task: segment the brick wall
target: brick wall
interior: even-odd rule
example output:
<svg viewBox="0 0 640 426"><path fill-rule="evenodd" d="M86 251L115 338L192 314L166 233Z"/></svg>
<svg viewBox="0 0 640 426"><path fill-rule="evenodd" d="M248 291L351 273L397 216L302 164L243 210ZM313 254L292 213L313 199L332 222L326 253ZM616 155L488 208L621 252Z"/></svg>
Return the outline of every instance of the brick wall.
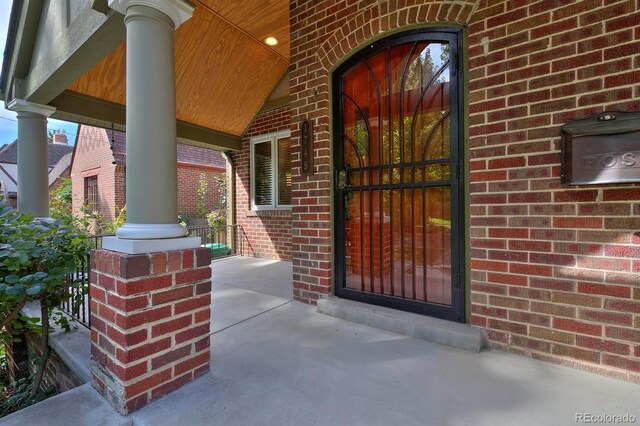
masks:
<svg viewBox="0 0 640 426"><path fill-rule="evenodd" d="M292 250L295 255L293 261L294 298L305 302L314 303L318 298L331 292L332 286L332 252L330 188L331 184L330 98L329 85L332 70L346 55L362 47L375 36L400 30L407 25L448 22L459 25L466 22L477 6L476 1L374 1L370 0L342 1L325 0L313 2L292 1L290 13L291 45L291 66L290 78L293 185L293 227ZM300 176L300 123L307 118L313 120L315 137L314 146L314 174L310 176Z"/></svg>
<svg viewBox="0 0 640 426"><path fill-rule="evenodd" d="M127 414L173 391L209 371L210 349L209 339L211 307L211 250L199 248L134 255L97 249L91 253L91 324L92 384L122 414Z"/></svg>
<svg viewBox="0 0 640 426"><path fill-rule="evenodd" d="M114 172L114 193L115 201L114 203L116 211L119 213L122 208L126 205L126 167L123 165L117 165Z"/></svg>
<svg viewBox="0 0 640 426"><path fill-rule="evenodd" d="M587 117L607 109L640 110L640 42L640 18L637 1L487 1L328 1L291 2L291 117L294 182L293 230L294 298L311 303L332 290L332 258L330 178L330 71L345 57L365 46L372 38L396 32L415 24L466 25L468 40L468 147L466 154L470 169L470 249L471 323L486 328L493 347L549 361L563 363L629 380L640 380L640 224L640 188L636 185L563 188L559 185L559 126L569 120ZM315 175L300 176L299 125L304 118L313 119L315 134Z"/></svg>
<svg viewBox="0 0 640 426"><path fill-rule="evenodd" d="M495 2L483 3L469 26L469 139L471 210L472 323L487 328L493 346L543 359L577 364L623 378L640 380L640 232L640 188L636 185L565 188L560 186L559 126L569 120L588 117L606 110L640 110L640 15L635 1Z"/></svg>
<svg viewBox="0 0 640 426"><path fill-rule="evenodd" d="M73 211L79 216L84 200L84 180L82 172L99 168L98 181L98 196L97 211L109 222L113 220L115 216L126 205L126 166L121 164L113 164L114 159L110 148L111 143L104 129L87 126L80 126L80 133L71 172L73 195ZM208 190L205 204L207 212L217 209L219 205L220 193L217 189L220 181L226 179L225 171L217 168L198 166L185 163L178 163L178 213L189 216L195 214L197 207L197 191L201 173L205 175L208 185ZM226 186L222 183L221 188L225 190Z"/></svg>
<svg viewBox="0 0 640 426"><path fill-rule="evenodd" d="M242 150L232 154L235 168L234 185L235 183L236 222L244 228L246 238L243 244L244 254L257 257L286 260L291 260L291 211L287 210L261 211L251 211L250 202L250 156L249 147L251 138L259 135L266 134L288 129L290 124L290 115L288 106L265 112L257 117L243 137Z"/></svg>
<svg viewBox="0 0 640 426"><path fill-rule="evenodd" d="M80 130L71 170L73 198L73 213L79 216L84 202L84 180L82 172L99 168L98 181L98 194L97 211L106 219L110 221L114 219L116 213L124 204L121 199L117 200L123 204L116 203L115 187L120 178L116 171L121 167L113 164L113 156L110 148L111 144L106 132L101 128L86 126L80 126Z"/></svg>
<svg viewBox="0 0 640 426"><path fill-rule="evenodd" d="M196 213L198 200L197 193L199 186L202 173L207 183L206 203L205 201L206 213L220 208L221 196L220 188L222 191L222 197L226 192L226 171L218 169L179 163L178 168L178 211L180 215L192 216Z"/></svg>
<svg viewBox="0 0 640 426"><path fill-rule="evenodd" d="M53 386L59 394L66 391L85 384L67 365L54 350L50 348L50 354L45 369L43 380L43 388ZM34 374L37 370L37 361L42 355L40 344L40 336L29 332L25 334L25 338L28 352L28 366L30 374Z"/></svg>

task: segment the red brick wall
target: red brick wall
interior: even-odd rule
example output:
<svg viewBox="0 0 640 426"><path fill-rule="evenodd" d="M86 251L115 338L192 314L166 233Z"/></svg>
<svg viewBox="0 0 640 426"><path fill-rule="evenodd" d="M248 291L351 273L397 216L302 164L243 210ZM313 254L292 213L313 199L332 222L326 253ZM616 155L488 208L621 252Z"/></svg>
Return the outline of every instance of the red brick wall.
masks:
<svg viewBox="0 0 640 426"><path fill-rule="evenodd" d="M242 226L246 235L243 245L245 255L274 259L291 260L291 214L290 210L256 211L251 211L250 200L250 158L249 145L252 137L288 129L290 124L290 115L288 106L265 112L257 117L243 137L242 151L232 154L235 168L234 182L235 186L236 217L235 222Z"/></svg>
<svg viewBox="0 0 640 426"><path fill-rule="evenodd" d="M115 187L117 179L116 170L119 166L112 164L113 158L110 146L110 141L104 129L86 126L80 126L80 132L77 142L71 172L73 195L73 210L75 215L80 215L84 200L84 179L81 172L97 168L101 168L98 177L98 198L97 209L106 220L113 221L117 209L121 208L124 203L116 204Z"/></svg>
<svg viewBox="0 0 640 426"><path fill-rule="evenodd" d="M587 369L596 364L601 371L623 378L640 379L640 232L640 188L636 185L565 188L560 186L559 126L567 121L591 116L606 110L640 110L640 41L640 18L635 1L495 2L483 3L469 26L469 139L471 210L472 323L487 328L493 346L543 359L580 364Z"/></svg>
<svg viewBox="0 0 640 426"><path fill-rule="evenodd" d="M85 126L80 126L80 133L71 172L73 195L73 211L79 216L84 200L84 179L81 172L97 168L101 168L98 176L98 202L97 209L106 221L112 221L126 203L126 166L118 164L114 166L112 152L110 148L110 141L104 129ZM220 195L217 189L219 179L226 179L224 170L207 167L199 167L181 162L178 166L178 213L189 216L195 214L197 205L197 190L201 173L204 173L208 183L208 190L205 204L207 213L218 208ZM226 188L223 183L222 188Z"/></svg>
<svg viewBox="0 0 640 426"><path fill-rule="evenodd" d="M186 164L178 164L178 210L179 214L189 216L195 215L197 210L197 191L199 187L200 177L203 172L207 183L207 190L205 206L208 213L219 208L220 198L219 185L226 193L226 171L213 168L198 167ZM223 182L220 186L219 180Z"/></svg>
<svg viewBox="0 0 640 426"><path fill-rule="evenodd" d="M123 165L117 165L114 172L114 190L115 204L116 212L119 213L122 208L126 205L126 167Z"/></svg>
<svg viewBox="0 0 640 426"><path fill-rule="evenodd" d="M331 184L330 101L329 83L331 78L331 70L346 56L365 46L373 37L380 36L386 32L399 31L408 24L446 23L464 24L477 6L475 1L373 1L369 0L343 1L324 0L314 2L292 1L290 10L291 56L290 78L293 185L293 227L292 250L296 255L293 260L294 297L298 300L313 303L321 296L330 293L332 289L332 249L330 188ZM314 146L314 174L310 176L300 176L300 152L299 135L300 123L307 118L313 120L315 137Z"/></svg>
<svg viewBox="0 0 640 426"><path fill-rule="evenodd" d="M210 354L211 274L211 251L205 248L198 248L133 255L105 250L91 251L91 272L90 276L92 384L121 414L125 415L175 390L209 371Z"/></svg>
<svg viewBox="0 0 640 426"><path fill-rule="evenodd" d="M74 373L64 361L60 357L54 349L50 347L49 357L46 364L43 379L44 387L54 386L58 393L62 393L84 384L83 380ZM27 351L28 357L28 369L30 374L35 374L37 370L38 362L42 355L40 335L29 332L24 335L28 349Z"/></svg>
<svg viewBox="0 0 640 426"><path fill-rule="evenodd" d="M640 232L640 189L637 185L563 188L559 185L559 126L569 120L587 117L607 109L640 110L640 42L640 17L636 1L418 1L376 2L370 0L291 2L291 108L294 184L293 229L294 297L310 303L333 290L330 190L330 71L345 57L365 46L372 38L399 31L413 24L466 25L468 40L468 148L465 152L470 169L470 249L471 323L487 329L492 346L528 356L572 365L630 380L640 380ZM315 128L315 175L300 177L299 126L304 118L312 118Z"/></svg>

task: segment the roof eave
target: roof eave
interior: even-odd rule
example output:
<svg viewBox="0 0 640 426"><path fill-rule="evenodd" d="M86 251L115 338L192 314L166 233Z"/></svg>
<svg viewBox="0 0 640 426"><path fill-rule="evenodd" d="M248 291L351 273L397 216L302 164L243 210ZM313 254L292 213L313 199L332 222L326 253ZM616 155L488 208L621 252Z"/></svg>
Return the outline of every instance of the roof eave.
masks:
<svg viewBox="0 0 640 426"><path fill-rule="evenodd" d="M17 29L17 23L22 4L21 0L13 0L10 16L4 52L3 65L0 74L0 99L5 100L7 76L10 64L14 50L14 46Z"/></svg>

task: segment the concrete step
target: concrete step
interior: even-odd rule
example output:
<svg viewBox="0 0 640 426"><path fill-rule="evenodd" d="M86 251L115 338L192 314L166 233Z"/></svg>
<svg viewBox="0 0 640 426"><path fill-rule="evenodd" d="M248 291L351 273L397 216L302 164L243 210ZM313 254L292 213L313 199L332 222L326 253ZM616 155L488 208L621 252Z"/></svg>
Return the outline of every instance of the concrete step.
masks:
<svg viewBox="0 0 640 426"><path fill-rule="evenodd" d="M132 419L120 415L94 388L88 383L50 398L0 419L0 426L88 426L132 426Z"/></svg>
<svg viewBox="0 0 640 426"><path fill-rule="evenodd" d="M366 304L332 296L318 300L317 312L327 315L419 339L473 352L480 352L485 345L484 330L465 324L457 323L430 317L373 305Z"/></svg>

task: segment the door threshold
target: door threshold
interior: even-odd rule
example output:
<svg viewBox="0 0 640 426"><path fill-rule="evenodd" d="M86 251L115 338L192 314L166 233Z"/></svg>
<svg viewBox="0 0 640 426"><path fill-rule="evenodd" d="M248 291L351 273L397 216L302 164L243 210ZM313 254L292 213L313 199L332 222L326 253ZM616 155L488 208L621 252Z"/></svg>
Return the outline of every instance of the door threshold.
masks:
<svg viewBox="0 0 640 426"><path fill-rule="evenodd" d="M329 297L318 300L317 311L320 313L353 322L423 340L473 352L480 352L485 346L485 339L484 330L468 325L388 308L339 298L331 294Z"/></svg>

